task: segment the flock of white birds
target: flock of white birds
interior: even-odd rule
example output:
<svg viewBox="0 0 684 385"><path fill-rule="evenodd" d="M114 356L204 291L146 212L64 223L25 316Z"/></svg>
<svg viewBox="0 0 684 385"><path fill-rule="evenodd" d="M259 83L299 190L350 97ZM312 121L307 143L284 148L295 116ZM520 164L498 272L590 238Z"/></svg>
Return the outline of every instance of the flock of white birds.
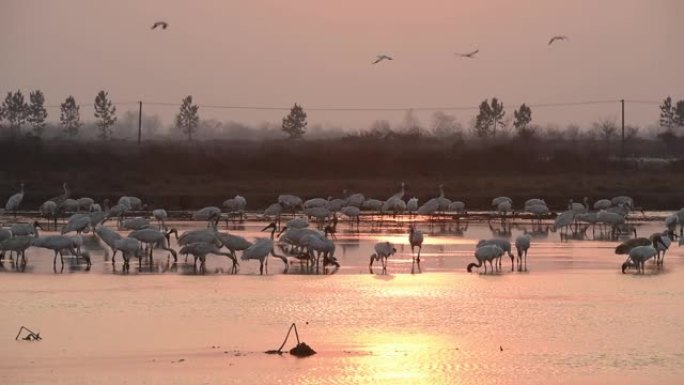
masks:
<svg viewBox="0 0 684 385"><path fill-rule="evenodd" d="M66 218L59 235L39 236L39 230L44 230L39 222L15 223L6 228L0 228L0 261L4 260L6 252L19 263L26 263L25 251L31 247L44 248L54 252L53 265L57 263L58 255L63 266L65 253L90 266L90 256L83 244L82 234L93 231L106 247L106 257L110 249L113 264L117 253L121 254L126 269L133 258L152 262L154 248L165 250L176 262L179 254L192 257L202 269L209 254L226 256L232 262L231 269L236 273L239 262L236 252L241 251L240 261L259 260L261 275L266 271L269 256L280 259L288 270L290 256L314 268L339 265L335 257L335 235L339 214L349 219L351 227L358 226L363 213L373 219L387 215L418 215L432 219L437 215L459 217L467 214L464 201L452 201L445 197L443 184L438 186L439 195L420 204L416 197L406 200L405 185L402 181L400 191L385 200L370 199L359 193L348 194L343 198L314 198L306 200L294 195L282 195L258 216L273 221L261 231L270 231L270 236L249 241L238 235L218 231L218 221L246 215L247 200L239 195L222 202L223 209L215 206L204 207L192 213L192 220L208 222L206 228L187 231L180 235L177 230L167 228L168 212L160 207L149 212L141 199L133 196L121 196L113 206L107 199L101 205L86 197L74 199L67 184L63 184L63 194L45 201L39 208L41 216L47 220L47 230L52 223L56 231L58 217ZM643 273L645 262L653 258L657 267L662 266L665 252L678 236L680 247L684 242L684 208L667 217L664 230L649 237L637 238L635 228L628 224L627 217L631 211L643 211L635 206L632 197L618 196L611 199L600 199L591 204L586 196L582 203L569 201L567 209L554 216L544 200L537 198L526 200L521 211L540 226L542 219L554 218L551 229L566 234L583 234L591 227L594 233L598 229L615 240L618 235L634 233L634 237L619 245L614 253L627 255L621 271L636 268L637 273ZM496 238L478 241L474 254L477 262L467 265L467 272L484 266L486 275L488 262L492 273L501 269L503 255L509 255L512 269L522 270L527 268L527 252L531 245L531 235L526 233L516 238L513 244L508 240ZM371 271L375 261L381 262L383 273L387 268L387 260L396 253L396 247L388 241L376 244L368 264ZM492 199L492 208L502 221L516 215L512 198L502 196ZM419 265L424 235L416 227L409 226L408 239L414 263ZM15 218L25 196L23 183L19 192L8 198L3 215ZM126 237L104 225L107 220L115 220L118 230L130 231ZM175 235L180 250L171 249L170 235ZM291 213L292 219L281 225L281 217ZM324 232L310 227L309 220L315 221ZM286 256L276 253L276 245L285 252ZM147 212L150 216L129 216Z"/></svg>

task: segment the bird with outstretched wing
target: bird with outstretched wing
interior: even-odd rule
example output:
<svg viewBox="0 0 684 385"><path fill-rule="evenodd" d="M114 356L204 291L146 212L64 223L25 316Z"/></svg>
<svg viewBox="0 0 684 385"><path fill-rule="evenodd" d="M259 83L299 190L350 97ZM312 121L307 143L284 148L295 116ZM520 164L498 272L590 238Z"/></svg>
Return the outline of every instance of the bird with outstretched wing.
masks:
<svg viewBox="0 0 684 385"><path fill-rule="evenodd" d="M474 58L474 57L479 51L479 49L477 49L473 51L468 53L456 53L457 56L468 58Z"/></svg>
<svg viewBox="0 0 684 385"><path fill-rule="evenodd" d="M564 35L558 35L553 37L549 40L548 45L550 45L554 43L555 41L562 40L568 40L568 37Z"/></svg>
<svg viewBox="0 0 684 385"><path fill-rule="evenodd" d="M151 28L153 30L157 28L157 27L161 27L163 29L167 29L168 25L168 23L163 21L156 21Z"/></svg>
<svg viewBox="0 0 684 385"><path fill-rule="evenodd" d="M393 58L389 56L385 55L377 55L376 60L372 62L372 64L376 64L384 60L393 60Z"/></svg>

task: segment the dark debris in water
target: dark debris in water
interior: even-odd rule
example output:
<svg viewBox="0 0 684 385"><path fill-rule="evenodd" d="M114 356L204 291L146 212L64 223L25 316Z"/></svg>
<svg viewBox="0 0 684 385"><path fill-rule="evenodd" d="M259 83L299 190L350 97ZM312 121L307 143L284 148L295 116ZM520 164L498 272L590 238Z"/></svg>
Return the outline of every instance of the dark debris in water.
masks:
<svg viewBox="0 0 684 385"><path fill-rule="evenodd" d="M295 356L298 357L307 357L316 354L316 351L315 351L308 345L304 342L301 342L296 346L289 351L290 354Z"/></svg>

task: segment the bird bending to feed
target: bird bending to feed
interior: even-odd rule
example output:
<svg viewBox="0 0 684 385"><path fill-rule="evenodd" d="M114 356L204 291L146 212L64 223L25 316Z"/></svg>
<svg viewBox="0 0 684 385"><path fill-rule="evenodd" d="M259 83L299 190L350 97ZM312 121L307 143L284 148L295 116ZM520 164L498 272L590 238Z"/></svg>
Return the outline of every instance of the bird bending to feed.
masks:
<svg viewBox="0 0 684 385"><path fill-rule="evenodd" d="M163 21L156 21L151 28L153 30L157 28L157 27L161 27L163 29L167 29L168 25L168 23Z"/></svg>
<svg viewBox="0 0 684 385"><path fill-rule="evenodd" d="M376 58L376 60L372 62L372 64L376 64L382 61L383 60L393 60L393 58L389 56L385 55L377 55Z"/></svg>
<svg viewBox="0 0 684 385"><path fill-rule="evenodd" d="M467 271L471 272L474 267L482 267L484 263L485 270L485 274L487 274L486 262L489 262L491 269L492 273L494 273L493 261L500 258L504 254L504 250L498 246L493 244L489 244L482 246L478 247L475 251L475 256L478 262L476 263L470 263L467 267Z"/></svg>
<svg viewBox="0 0 684 385"><path fill-rule="evenodd" d="M473 51L468 53L456 53L454 54L461 57L470 58L474 58L474 57L479 51L479 49L477 49Z"/></svg>
<svg viewBox="0 0 684 385"><path fill-rule="evenodd" d="M396 253L396 249L392 243L388 242L377 243L374 247L375 252L370 257L370 261L369 266L372 274L372 266L374 261L377 260L381 261L383 269L383 272L386 272L387 264L387 259L391 256Z"/></svg>
<svg viewBox="0 0 684 385"><path fill-rule="evenodd" d="M554 43L555 41L560 40L568 40L568 37L564 35L557 35L559 36L554 36L549 40L548 45L550 45Z"/></svg>

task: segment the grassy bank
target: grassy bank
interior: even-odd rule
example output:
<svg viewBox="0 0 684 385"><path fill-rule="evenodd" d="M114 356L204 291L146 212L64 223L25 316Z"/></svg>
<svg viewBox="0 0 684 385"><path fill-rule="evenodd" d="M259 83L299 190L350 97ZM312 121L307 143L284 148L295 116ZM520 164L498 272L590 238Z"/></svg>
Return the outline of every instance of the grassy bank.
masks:
<svg viewBox="0 0 684 385"><path fill-rule="evenodd" d="M493 196L507 195L519 203L531 197L542 197L555 209L564 208L569 198L580 200L585 196L596 199L618 195L630 195L645 209L678 209L684 205L684 164L680 161L647 168L612 160L599 144L575 143L574 147L552 146L542 143L506 143L483 146L469 145L432 140L394 141L368 140L336 140L312 142L210 142L189 144L170 142L145 143L141 146L129 143L20 143L0 144L0 199L4 200L18 190L21 180L26 184L26 194L22 208L37 208L45 199L61 194L61 184L68 181L74 197L88 196L100 201L106 198L115 199L122 195L136 195L153 206L171 209L189 209L218 204L238 193L248 198L250 209L262 208L275 201L279 193L292 193L305 197L341 197L343 190L363 193L368 197L384 199L398 191L401 180L407 183L407 194L423 201L437 195L437 185L444 182L447 198L464 200L471 209L487 209Z"/></svg>

